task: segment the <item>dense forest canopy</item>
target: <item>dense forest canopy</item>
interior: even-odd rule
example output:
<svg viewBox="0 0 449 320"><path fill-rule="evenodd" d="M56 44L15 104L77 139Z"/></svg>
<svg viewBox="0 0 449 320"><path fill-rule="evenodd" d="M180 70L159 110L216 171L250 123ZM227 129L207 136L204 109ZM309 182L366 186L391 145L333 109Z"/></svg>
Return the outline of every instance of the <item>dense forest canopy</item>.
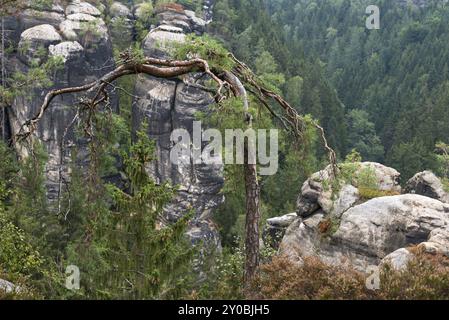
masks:
<svg viewBox="0 0 449 320"><path fill-rule="evenodd" d="M320 65L329 85L336 90L338 97L345 106L348 130L346 151L356 147L365 159L384 162L400 171L405 182L414 172L424 169L438 169L433 154L437 141L448 142L447 88L448 84L448 26L449 12L447 1L426 1L416 2L419 6L409 4L405 1L375 1L381 12L381 26L379 30L369 30L365 28L365 9L373 1L290 1L264 1L273 23L279 24L286 44L298 43L307 56L316 61ZM345 136L338 136L338 140L344 140Z"/></svg>

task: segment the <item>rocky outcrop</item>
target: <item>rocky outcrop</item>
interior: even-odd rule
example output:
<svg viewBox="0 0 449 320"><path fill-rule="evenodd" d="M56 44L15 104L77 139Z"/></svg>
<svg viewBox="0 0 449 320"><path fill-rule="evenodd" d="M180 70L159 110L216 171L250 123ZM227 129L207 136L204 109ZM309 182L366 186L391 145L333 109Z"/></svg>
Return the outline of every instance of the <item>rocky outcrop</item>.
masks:
<svg viewBox="0 0 449 320"><path fill-rule="evenodd" d="M405 248L401 248L393 252L388 255L381 261L380 265L384 265L386 264L390 265L393 269L398 270L402 270L406 269L408 265L415 257L415 255Z"/></svg>
<svg viewBox="0 0 449 320"><path fill-rule="evenodd" d="M449 247L446 247L449 234L449 205L433 199L417 195L400 195L396 196L376 198L354 207L345 212L335 227L335 232L331 234L325 234L320 226L325 220L321 218L320 223L309 225L306 218L303 222L299 219L290 226L281 244L281 252L299 261L306 256L318 256L324 261L331 264L350 264L364 271L370 265L377 265L389 254L401 248L418 245L428 246L442 253L446 253Z"/></svg>
<svg viewBox="0 0 449 320"><path fill-rule="evenodd" d="M7 28L14 27L14 32L8 34L7 42L18 50L8 56L8 74L18 71L27 72L31 66L44 64L50 57L60 57L64 65L52 78L53 86L44 90L84 84L110 71L114 67L111 43L105 23L100 17L100 11L89 3L74 1L65 7L56 0L51 8L39 8L32 5L17 17L8 17ZM73 105L77 103L79 96L75 95L65 95L56 98L37 127L36 134L43 143L48 155L48 161L46 165L46 182L49 200L54 201L59 191L60 177L65 176L68 169L66 165L71 159L71 148L76 145L79 149L83 148L83 143L75 138L73 127L66 130L72 122L75 112ZM17 97L8 112L8 116L12 134L18 133L23 122L35 115L44 98L43 89L37 89L33 92L27 92L27 96ZM115 94L111 94L112 108L117 109ZM84 153L80 149L78 154L82 157Z"/></svg>
<svg viewBox="0 0 449 320"><path fill-rule="evenodd" d="M18 48L19 56L22 62L29 66L35 62L39 63L46 59L48 52L45 50L52 44L59 43L62 39L56 29L52 26L48 24L41 25L35 26L26 30L21 34ZM43 54L37 52L41 49L44 50Z"/></svg>
<svg viewBox="0 0 449 320"><path fill-rule="evenodd" d="M207 23L204 19L196 16L195 12L189 10L185 10L181 5L168 4L166 5L162 5L156 9L156 14L158 25L169 25L180 28L186 33L191 33L193 32L199 35L204 34Z"/></svg>
<svg viewBox="0 0 449 320"><path fill-rule="evenodd" d="M351 171L351 177L335 182L329 166L323 170L315 173L303 184L300 195L297 200L297 212L299 216L304 218L309 216L320 210L324 211L324 213L339 217L347 210L354 205L362 201L358 188L361 184L361 175L370 176L364 178L372 180L370 182L377 190L386 192L397 193L401 193L401 188L399 182L400 173L393 169L382 165L378 163L368 162L353 164L354 167Z"/></svg>
<svg viewBox="0 0 449 320"><path fill-rule="evenodd" d="M66 7L65 12L68 17L68 15L77 14L86 14L94 17L98 17L102 14L101 13L99 9L93 5L87 2L83 2L78 0L74 0L76 1L73 1Z"/></svg>
<svg viewBox="0 0 449 320"><path fill-rule="evenodd" d="M223 183L222 166L198 165L173 166L170 161L170 133L177 128L184 128L191 132L197 112L207 112L208 108L214 101L210 94L187 83L194 78L162 80L143 75L138 81L135 91L136 100L133 106L133 129L138 130L144 120L150 124L148 135L156 140L157 160L148 169L158 182L166 181L179 186L178 196L165 210L166 222L173 222L192 210L197 213L188 233L193 242L206 241L219 248L219 235L211 219L212 211L224 200L220 193ZM9 36L9 42L19 49L8 57L9 72L16 70L27 71L31 66L44 64L49 58L60 57L64 65L62 70L58 71L52 79L55 87L77 86L88 82L110 71L114 67L110 31L102 18L102 11L111 16L111 22L122 20L130 25L131 30L135 19L131 9L118 2L113 2L111 6L105 7L82 1L72 1L67 5L54 0L54 5L46 8L31 6L16 18L7 18L6 27L14 30ZM72 125L75 112L73 106L78 100L78 95L66 95L55 98L35 132L43 142L49 157L46 167L46 182L49 200L53 201L57 199L62 178L69 179L67 165L71 160L71 149L77 147L80 163L85 163L86 153L84 149L85 142L75 137ZM174 44L184 41L187 33L203 33L207 23L193 12L176 5L160 6L156 14L157 25L147 34L143 46L146 55L163 58L169 57ZM8 114L12 134L18 133L21 124L35 114L43 101L43 89L38 89L29 96L16 99ZM111 94L112 109L117 109L115 96Z"/></svg>
<svg viewBox="0 0 449 320"><path fill-rule="evenodd" d="M442 183L441 180L430 171L426 171L418 173L407 182L404 192L406 193L417 194L436 199L445 203L449 203L449 192L446 192Z"/></svg>
<svg viewBox="0 0 449 320"><path fill-rule="evenodd" d="M179 185L179 191L174 201L164 209L167 222L173 222L194 209L195 216L188 232L192 242L202 241L219 246L219 234L211 219L213 211L224 199L220 192L223 185L222 166L216 165L194 164L194 163L174 165L170 160L170 152L173 147L170 137L173 130L182 128L187 130L192 136L194 122L198 112L208 112L210 106L214 101L211 95L196 86L190 85L199 74L176 79L159 79L149 76L141 76L135 88L135 96L140 97L134 101L132 114L134 131L140 129L142 122L146 121L149 125L149 136L156 141L156 152L157 158L148 169L158 183L169 181L172 185ZM144 40L143 47L145 55L160 58L170 58L176 45L185 41L186 33L201 30L201 26L180 7L175 6L157 14L161 24L150 31Z"/></svg>
<svg viewBox="0 0 449 320"><path fill-rule="evenodd" d="M365 272L369 266L389 263L394 269L402 270L415 257L411 247L418 247L421 252L449 255L449 204L439 201L444 199L440 182L430 171L418 174L408 182L405 191L416 193L400 195L399 172L379 164L368 162L339 168L342 176L335 180L332 175L329 167L312 175L303 185L298 200L297 218L292 215L269 219L265 228L267 234L273 232L285 233L281 241L272 246L279 246L279 252L296 262L301 263L305 257L317 257L326 263L334 265L347 265ZM364 195L366 187L367 183L376 190L373 200Z"/></svg>

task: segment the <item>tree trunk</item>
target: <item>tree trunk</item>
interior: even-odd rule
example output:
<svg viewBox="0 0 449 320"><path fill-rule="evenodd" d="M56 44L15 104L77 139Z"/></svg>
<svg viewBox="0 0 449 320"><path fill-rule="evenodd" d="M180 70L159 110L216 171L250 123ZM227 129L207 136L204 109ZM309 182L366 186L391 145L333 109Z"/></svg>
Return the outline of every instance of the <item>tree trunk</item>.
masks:
<svg viewBox="0 0 449 320"><path fill-rule="evenodd" d="M246 141L244 151L244 172L246 196L246 205L245 244L245 255L246 253L244 276L244 285L246 290L249 288L259 266L259 233L260 211L260 189L257 177L257 164L250 164L249 158L255 159L255 155L250 155L247 141ZM247 124L248 128L252 128L252 118L249 112L249 102L246 90L239 78L228 71L225 75L225 80L232 85L232 89L235 95L243 100L244 108L244 114L243 121Z"/></svg>
<svg viewBox="0 0 449 320"><path fill-rule="evenodd" d="M248 289L256 274L259 263L259 227L260 215L259 196L260 192L259 185L257 178L257 168L255 164L249 164L245 163L244 168L246 195L246 239L245 244L246 250L245 273L244 277L245 289ZM245 159L248 153L247 148L245 148Z"/></svg>

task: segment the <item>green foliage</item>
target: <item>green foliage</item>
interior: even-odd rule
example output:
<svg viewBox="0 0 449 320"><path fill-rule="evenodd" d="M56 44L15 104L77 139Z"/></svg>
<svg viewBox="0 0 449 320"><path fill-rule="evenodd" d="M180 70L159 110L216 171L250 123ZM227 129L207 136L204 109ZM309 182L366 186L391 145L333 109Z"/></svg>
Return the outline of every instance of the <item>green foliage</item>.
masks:
<svg viewBox="0 0 449 320"><path fill-rule="evenodd" d="M447 114L449 68L447 63L449 55L448 36L449 17L448 4L441 1L426 1L426 6L404 5L403 1L382 0L375 4L381 8L381 30L366 30L364 13L367 6L371 4L368 0L349 1L337 1L317 0L311 1L277 0L273 1L261 1L253 6L260 5L269 11L269 22L283 26L279 32L295 53L322 62L323 72L345 106L348 128L347 150L355 148L361 153L364 160L381 161L399 170L404 182L416 172L426 169L435 169L432 157L435 141L447 139L449 119ZM311 97L307 103L319 111L319 99L324 94L316 95L311 88L306 88ZM329 135L336 135L317 114L311 112L324 124ZM345 139L339 133L337 139ZM253 27L252 34L258 30ZM328 113L330 108L324 108Z"/></svg>
<svg viewBox="0 0 449 320"><path fill-rule="evenodd" d="M187 59L192 56L201 58L207 61L212 69L225 71L226 70L232 70L236 63L231 58L228 51L224 48L222 44L215 39L207 35L200 37L193 35L189 35L187 38L185 43L179 46L176 51L175 56L178 59Z"/></svg>
<svg viewBox="0 0 449 320"><path fill-rule="evenodd" d="M285 23L269 15L269 9L275 3L261 0L253 1L242 1L218 0L214 6L214 21L210 24L209 31L216 37L222 39L225 46L240 59L259 75L259 81L274 91L281 93L301 114L309 114L320 122L326 131L330 145L336 149L339 154L346 154L346 127L344 119L344 107L339 100L335 92L323 75L323 66L315 57L305 58L300 42L294 39L284 37L284 29ZM318 159L325 158L325 153L322 149L318 149ZM287 5L291 13L296 3L292 3ZM283 114L280 109L278 114ZM277 111L278 107L273 107Z"/></svg>
<svg viewBox="0 0 449 320"><path fill-rule="evenodd" d="M211 269L207 272L208 277L205 283L200 288L197 294L199 299L222 299L226 300L243 299L244 295L242 283L244 274L243 275L245 257L244 252L238 245L233 251L226 249L221 255L213 259ZM234 242L239 243L238 239Z"/></svg>
<svg viewBox="0 0 449 320"><path fill-rule="evenodd" d="M439 174L444 178L449 178L449 145L446 144L442 142L438 142L436 145L436 149L437 153L436 157L438 164L439 170Z"/></svg>
<svg viewBox="0 0 449 320"><path fill-rule="evenodd" d="M418 172L425 170L431 170L435 168L435 159L432 152L427 149L421 139L417 138L410 142L402 143L393 147L390 152L387 163L394 164L396 169L401 173L402 181L405 182Z"/></svg>
<svg viewBox="0 0 449 320"><path fill-rule="evenodd" d="M0 245L1 249L0 254L0 269L8 272L9 276L14 275L30 275L42 266L43 261L39 253L29 244L23 231L18 228L8 220L5 213L0 208Z"/></svg>
<svg viewBox="0 0 449 320"><path fill-rule="evenodd" d="M400 193L398 192L385 190L381 190L374 188L362 187L358 187L360 197L364 200L367 201L371 199L382 197L399 195Z"/></svg>
<svg viewBox="0 0 449 320"><path fill-rule="evenodd" d="M186 215L173 225L161 226L159 220L162 209L173 196L173 188L167 184L157 185L146 172L146 166L153 160L154 146L148 137L145 126L137 135L137 141L130 146L129 155L124 154L124 166L126 174L129 179L128 194L112 184L107 185L107 193L112 204L112 209L104 208L94 223L88 224L89 234L89 242L74 243L69 250L69 259L83 270L82 295L89 298L142 299L176 298L186 295L191 274L194 249L185 243L184 232L192 215Z"/></svg>
<svg viewBox="0 0 449 320"><path fill-rule="evenodd" d="M22 96L28 99L32 98L34 93L40 89L51 87L53 84L52 80L55 76L57 72L63 68L64 64L61 56L49 57L46 62L42 64L39 63L40 59L35 60L32 64L30 69L25 73L18 71L14 72L11 76L5 79L5 84L0 86L0 98L5 102L9 104L18 96Z"/></svg>
<svg viewBox="0 0 449 320"><path fill-rule="evenodd" d="M150 27L153 21L153 6L151 1L148 1L140 5L139 13L140 11L140 13L137 20L135 24L135 28L137 33L137 42L141 42L146 36L148 33L150 29Z"/></svg>
<svg viewBox="0 0 449 320"><path fill-rule="evenodd" d="M369 115L366 111L354 109L349 112L348 116L348 146L353 148L360 152L360 153L364 161L373 161L377 162L382 160L383 156L384 150L379 137L376 134L374 123L369 121Z"/></svg>

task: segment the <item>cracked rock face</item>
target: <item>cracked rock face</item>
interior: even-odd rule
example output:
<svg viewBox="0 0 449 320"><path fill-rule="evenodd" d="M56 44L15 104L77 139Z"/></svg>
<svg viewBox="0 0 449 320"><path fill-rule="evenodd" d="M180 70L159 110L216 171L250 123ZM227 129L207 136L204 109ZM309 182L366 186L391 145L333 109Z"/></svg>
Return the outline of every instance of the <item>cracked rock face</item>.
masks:
<svg viewBox="0 0 449 320"><path fill-rule="evenodd" d="M17 134L22 123L35 115L43 100L43 93L53 88L76 86L90 82L110 71L114 66L111 41L108 28L101 17L102 8L83 1L72 1L68 6L56 5L44 9L31 6L17 17L6 17L5 27L15 31L8 34L10 43L24 50L25 54L21 55L17 52L8 56L8 73L16 70L27 71L39 50L41 64L51 57L61 57L65 67L54 76L52 88L38 89L30 93L30 97L19 97L13 104L8 116L12 134ZM135 95L143 98L135 101L133 107L133 129L138 130L144 120L150 123L148 135L156 140L157 161L147 169L160 182L167 181L179 186L179 193L172 203L164 210L167 222L175 221L192 210L195 212L195 218L189 229L188 234L192 242L206 241L216 248L220 248L220 240L218 232L211 218L214 209L224 200L220 192L223 184L222 167L209 165L189 165L173 166L170 161L170 133L177 128L184 128L192 133L196 112L206 112L210 104L214 102L210 94L184 82L193 81L191 77L166 80L143 76L138 79ZM66 95L55 98L39 124L36 133L43 142L49 157L46 167L46 177L47 197L52 204L56 202L59 190L60 177L67 177L67 165L71 159L71 148L77 146L81 163L85 163L87 153L84 142L77 139L71 129L65 132L66 127L71 123L75 114L73 106L80 97L76 95ZM145 54L155 57L168 57L173 44L183 42L187 32L203 33L206 23L192 12L181 11L175 14L160 12L160 17L165 18L146 37L144 45ZM126 17L133 22L129 9L116 2L109 8L114 18ZM113 109L117 109L115 96L111 94ZM61 151L63 136L65 148ZM183 21L187 24L179 26L179 21Z"/></svg>
<svg viewBox="0 0 449 320"><path fill-rule="evenodd" d="M43 64L49 57L61 56L64 63L63 69L57 72L51 80L54 84L52 88L36 89L27 96L16 98L8 114L10 129L13 135L19 132L21 124L36 114L44 98L44 93L51 89L84 84L91 81L96 77L109 72L112 68L113 62L112 47L104 21L98 17L101 12L90 4L84 2L74 1L65 8L58 5L45 9L39 9L32 6L17 17L8 17L6 28L14 28L14 33L8 33L8 43L19 48L15 53L8 55L8 73L19 70L26 73L33 63ZM68 170L66 166L70 160L70 147L78 143L80 157L85 157L83 150L83 143L75 139L72 128L65 135L65 129L72 121L75 114L73 106L80 97L75 95L65 95L56 98L38 126L36 134L42 140L48 156L48 161L46 165L46 176L47 196L51 203L56 200L59 191L60 171L60 163L64 164L60 174L64 176ZM88 23L97 23L94 32L89 32ZM112 93L112 107L116 110L116 99ZM64 136L65 153L61 153L61 143Z"/></svg>
<svg viewBox="0 0 449 320"><path fill-rule="evenodd" d="M140 76L135 89L135 95L141 98L135 100L133 106L133 129L137 131L145 120L149 125L149 136L156 141L156 150L157 160L147 169L159 183L167 181L179 187L179 191L173 202L165 208L165 216L167 221L171 222L176 221L191 210L195 210L195 217L187 233L193 242L205 241L216 248L220 247L219 234L211 219L212 212L223 200L223 196L219 194L223 185L222 166L218 165L193 164L193 163L175 165L170 160L170 152L174 145L170 140L170 136L173 130L182 128L187 130L192 136L194 122L198 112L207 112L209 107L214 101L210 94L194 86L186 84L193 81L193 76L187 76L182 79L159 79L149 76ZM174 46L185 41L185 29L180 28L178 23L165 20L166 24L161 25L151 30L144 41L143 49L146 55L159 58L169 58Z"/></svg>
<svg viewBox="0 0 449 320"><path fill-rule="evenodd" d="M421 245L429 250L446 254L449 247L449 206L437 200L422 196L409 194L396 196L376 198L351 208L343 214L334 234L324 236L318 225L308 225L308 219L302 220L298 219L289 227L281 244L281 252L299 262L306 256L317 256L325 262L332 264L350 264L361 270L365 270L370 265L377 265L389 254L399 249L412 246Z"/></svg>
<svg viewBox="0 0 449 320"><path fill-rule="evenodd" d="M405 191L415 190L417 194L408 194L400 195L399 174L396 170L374 163L362 163L355 172L352 183L341 184L338 193L333 194L326 181L331 177L329 167L311 176L304 184L298 199L298 218L290 215L268 220L266 230L279 230L285 233L279 246L279 253L285 255L295 262L301 263L305 257L317 257L326 263L334 265L348 265L364 272L370 266L388 263L398 270L405 268L414 257L412 247L417 247L428 253L449 255L449 204L441 201L439 180L429 172L420 173L410 180ZM367 201L360 197L357 182L363 168L369 168L377 183L378 188L398 195L378 197Z"/></svg>

